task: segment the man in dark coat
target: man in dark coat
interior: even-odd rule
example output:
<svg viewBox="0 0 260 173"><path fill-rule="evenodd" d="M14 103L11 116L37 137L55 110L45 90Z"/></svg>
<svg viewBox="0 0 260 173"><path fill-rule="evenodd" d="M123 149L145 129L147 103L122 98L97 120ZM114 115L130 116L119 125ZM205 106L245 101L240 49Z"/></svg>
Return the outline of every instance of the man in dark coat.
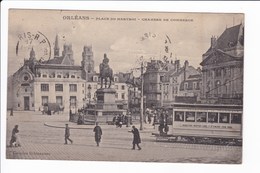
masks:
<svg viewBox="0 0 260 173"><path fill-rule="evenodd" d="M98 147L100 142L101 141L102 131L101 127L98 125L98 122L96 122L96 125L94 129L93 128L93 132L95 132L95 140L97 144Z"/></svg>
<svg viewBox="0 0 260 173"><path fill-rule="evenodd" d="M132 131L131 131L133 134L133 144L132 142L133 146L132 150L136 149L135 148L135 145L137 145L138 149L141 150L141 146L140 148L139 143L141 143L140 135L138 129L134 126L132 126Z"/></svg>
<svg viewBox="0 0 260 173"><path fill-rule="evenodd" d="M10 147L15 146L20 146L20 144L18 140L17 133L19 133L18 126L19 125L15 125L15 126L12 131L12 134L10 142Z"/></svg>
<svg viewBox="0 0 260 173"><path fill-rule="evenodd" d="M66 124L65 131L65 144L69 144L67 142L68 139L71 143L72 145L73 141L69 138L70 136L70 127L69 129L68 124Z"/></svg>

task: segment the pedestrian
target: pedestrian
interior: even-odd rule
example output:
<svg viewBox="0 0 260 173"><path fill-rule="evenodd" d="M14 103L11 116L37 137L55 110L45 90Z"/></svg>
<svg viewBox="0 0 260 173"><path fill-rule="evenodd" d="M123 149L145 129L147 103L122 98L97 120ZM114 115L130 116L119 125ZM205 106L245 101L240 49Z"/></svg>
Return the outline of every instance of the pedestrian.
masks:
<svg viewBox="0 0 260 173"><path fill-rule="evenodd" d="M12 131L12 134L10 142L10 147L16 146L14 147L21 146L19 140L18 141L18 137L17 133L19 133L18 126L19 125L15 125L15 126Z"/></svg>
<svg viewBox="0 0 260 173"><path fill-rule="evenodd" d="M10 112L10 116L13 116L13 108L11 108Z"/></svg>
<svg viewBox="0 0 260 173"><path fill-rule="evenodd" d="M135 145L137 145L138 149L141 150L141 146L140 148L139 143L141 143L141 140L140 135L138 129L134 126L132 126L132 131L131 131L133 134L133 144L132 142L133 146L132 150L135 150Z"/></svg>
<svg viewBox="0 0 260 173"><path fill-rule="evenodd" d="M69 144L67 142L68 139L71 143L72 145L73 141L69 138L70 136L70 129L68 125L69 124L66 124L65 131L65 144Z"/></svg>
<svg viewBox="0 0 260 173"><path fill-rule="evenodd" d="M100 127L98 122L96 122L96 125L94 129L93 128L93 132L95 132L95 140L98 147L99 145L99 144L101 141L102 131L101 127Z"/></svg>

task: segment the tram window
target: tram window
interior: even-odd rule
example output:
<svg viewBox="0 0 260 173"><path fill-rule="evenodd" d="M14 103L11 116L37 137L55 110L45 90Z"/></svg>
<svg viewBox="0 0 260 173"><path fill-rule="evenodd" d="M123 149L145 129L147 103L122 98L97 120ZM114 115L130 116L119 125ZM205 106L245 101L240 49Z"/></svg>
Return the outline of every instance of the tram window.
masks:
<svg viewBox="0 0 260 173"><path fill-rule="evenodd" d="M231 114L227 113L220 113L219 122L222 123L229 123L229 115Z"/></svg>
<svg viewBox="0 0 260 173"><path fill-rule="evenodd" d="M197 122L206 122L206 114L207 116L206 112L197 112L196 121Z"/></svg>
<svg viewBox="0 0 260 173"><path fill-rule="evenodd" d="M184 112L180 111L175 111L175 121L184 121Z"/></svg>
<svg viewBox="0 0 260 173"><path fill-rule="evenodd" d="M195 122L195 112L186 112L186 114L185 121L190 122Z"/></svg>
<svg viewBox="0 0 260 173"><path fill-rule="evenodd" d="M209 112L208 115L208 122L213 123L217 123L218 121L218 113L213 112Z"/></svg>
<svg viewBox="0 0 260 173"><path fill-rule="evenodd" d="M231 116L231 123L236 124L241 124L241 120L242 114L238 113L232 113Z"/></svg>

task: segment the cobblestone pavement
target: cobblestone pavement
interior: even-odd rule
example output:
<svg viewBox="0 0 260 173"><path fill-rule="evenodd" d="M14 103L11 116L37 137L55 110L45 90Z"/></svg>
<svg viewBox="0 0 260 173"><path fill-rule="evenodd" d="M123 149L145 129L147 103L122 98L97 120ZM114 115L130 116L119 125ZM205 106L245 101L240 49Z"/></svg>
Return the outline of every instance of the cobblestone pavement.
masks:
<svg viewBox="0 0 260 173"><path fill-rule="evenodd" d="M38 112L15 112L13 117L9 116L7 118L7 136L6 159L29 159L64 160L75 160L98 161L123 161L162 162L207 163L241 163L242 158L242 148L235 146L221 146L207 145L191 144L171 143L155 142L155 138L150 134L155 131L152 126L145 123L144 130L140 132L142 140L141 146L143 150L131 150L132 146L132 134L128 132L132 127L128 127L116 128L115 126L102 124L101 125L103 132L102 139L100 147L96 147L93 131L94 125L78 125L74 123L68 123L68 116L64 114L48 116L46 115L42 115ZM21 147L9 147L8 145L11 135L11 131L15 124L19 124ZM64 126L67 122L71 128L71 138L74 142L68 145L64 145ZM49 125L54 127L45 126L44 123ZM137 123L136 127L140 127Z"/></svg>

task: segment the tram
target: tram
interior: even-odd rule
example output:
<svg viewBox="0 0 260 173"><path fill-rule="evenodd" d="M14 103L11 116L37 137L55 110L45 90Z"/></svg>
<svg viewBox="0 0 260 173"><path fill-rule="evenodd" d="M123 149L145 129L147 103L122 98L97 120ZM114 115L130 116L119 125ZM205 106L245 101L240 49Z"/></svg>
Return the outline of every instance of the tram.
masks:
<svg viewBox="0 0 260 173"><path fill-rule="evenodd" d="M170 131L166 134L155 134L158 141L173 141L178 142L201 143L212 144L235 145L242 145L242 105L220 105L198 104L186 104L176 103L172 105L171 123L166 123L171 125Z"/></svg>

